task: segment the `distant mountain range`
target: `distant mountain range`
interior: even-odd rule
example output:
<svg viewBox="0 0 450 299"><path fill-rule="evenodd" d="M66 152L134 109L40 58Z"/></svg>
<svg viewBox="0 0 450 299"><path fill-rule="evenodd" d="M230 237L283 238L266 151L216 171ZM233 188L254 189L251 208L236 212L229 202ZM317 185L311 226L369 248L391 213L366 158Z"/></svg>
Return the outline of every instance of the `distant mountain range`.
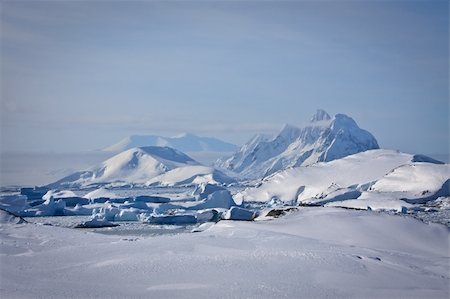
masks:
<svg viewBox="0 0 450 299"><path fill-rule="evenodd" d="M211 137L202 137L189 133L185 133L178 136L170 137L166 137L154 135L134 135L127 137L115 144L103 149L103 151L119 153L128 149L139 147L155 146L170 147L186 153L193 152L232 152L238 149L236 145Z"/></svg>
<svg viewBox="0 0 450 299"><path fill-rule="evenodd" d="M192 134L185 134L170 138L152 135L142 136L131 136L105 149L105 151L120 152L111 158L86 170L74 173L50 185L51 188L72 187L86 187L102 185L115 186L131 185L164 186L186 185L204 183L228 184L240 180L250 180L267 178L291 168L313 165L319 162L329 162L362 152L379 149L377 141L371 133L360 128L352 118L343 114L338 114L332 117L323 110L318 110L305 127L301 128L286 124L279 133L274 136L257 135L241 147L229 157L218 159L213 167L204 166L183 152L205 152L209 151L224 152L236 149L236 146L213 138L200 137ZM400 165L411 162L441 163L423 155L404 155L381 151L383 157L395 156L401 158L399 163L382 170L381 174ZM360 161L366 158L374 163L369 168L376 167L378 157L376 151L372 154L360 155ZM359 166L355 163L353 170L356 176ZM349 158L346 163L355 161Z"/></svg>
<svg viewBox="0 0 450 299"><path fill-rule="evenodd" d="M261 135L257 135L239 149L236 153L229 157L220 159L215 163L216 167L229 170L251 179L264 177L281 170L292 167L310 165L317 162L334 160L363 151L379 148L377 141L372 134L360 128L352 118L343 114L338 114L331 118L329 114L323 110L317 110L306 127L300 128L290 125L285 125L277 135L271 138Z"/></svg>

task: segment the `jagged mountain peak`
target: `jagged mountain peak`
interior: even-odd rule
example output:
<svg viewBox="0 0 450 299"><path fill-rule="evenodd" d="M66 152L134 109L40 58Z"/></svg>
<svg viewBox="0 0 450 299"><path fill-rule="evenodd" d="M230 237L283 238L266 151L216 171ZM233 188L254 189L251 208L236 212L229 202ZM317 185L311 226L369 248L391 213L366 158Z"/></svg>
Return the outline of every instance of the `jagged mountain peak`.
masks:
<svg viewBox="0 0 450 299"><path fill-rule="evenodd" d="M287 139L291 139L294 138L300 133L301 129L293 125L289 124L284 124L282 128L276 136L275 138L280 137Z"/></svg>
<svg viewBox="0 0 450 299"><path fill-rule="evenodd" d="M290 125L285 125L282 129L273 139L260 141L253 139L238 150L235 154L228 158L219 159L216 163L217 167L237 172L247 178L260 178L290 167L309 165L318 162L335 160L353 154L371 149L379 149L378 143L372 134L360 128L352 118L344 114L336 114L333 119L323 110L319 109L313 117L312 122L304 128L300 128Z"/></svg>
<svg viewBox="0 0 450 299"><path fill-rule="evenodd" d="M330 116L325 110L321 109L317 109L316 113L313 116L310 120L310 122L316 122L320 121L329 120L332 118Z"/></svg>
<svg viewBox="0 0 450 299"><path fill-rule="evenodd" d="M357 123L355 122L353 118L350 117L345 114L336 114L333 119L333 124L334 126L345 127L358 127Z"/></svg>

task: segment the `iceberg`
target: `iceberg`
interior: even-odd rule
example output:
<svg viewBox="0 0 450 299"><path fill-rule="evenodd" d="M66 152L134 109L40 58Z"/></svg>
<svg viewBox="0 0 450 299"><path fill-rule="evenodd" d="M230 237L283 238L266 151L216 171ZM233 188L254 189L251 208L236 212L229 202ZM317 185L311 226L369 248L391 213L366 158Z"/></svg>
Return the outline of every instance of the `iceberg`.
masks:
<svg viewBox="0 0 450 299"><path fill-rule="evenodd" d="M250 210L238 207L231 207L231 209L227 211L223 218L226 220L234 220L249 221L253 220L256 216L255 212Z"/></svg>

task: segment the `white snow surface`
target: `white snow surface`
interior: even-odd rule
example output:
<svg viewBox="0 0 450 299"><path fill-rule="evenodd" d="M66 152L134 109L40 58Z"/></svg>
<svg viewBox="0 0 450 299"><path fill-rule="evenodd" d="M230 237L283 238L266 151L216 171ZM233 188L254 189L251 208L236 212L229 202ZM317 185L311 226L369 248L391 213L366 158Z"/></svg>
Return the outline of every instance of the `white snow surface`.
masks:
<svg viewBox="0 0 450 299"><path fill-rule="evenodd" d="M321 161L329 161L367 150L379 148L377 141L370 133L360 128L353 119L343 114L338 114L331 118L324 110L318 110L306 127L300 128L290 125L285 125L277 135L271 139L260 136L255 137L245 144L231 157L219 159L216 163L217 167L233 171L251 179L260 178L294 166L309 165Z"/></svg>
<svg viewBox="0 0 450 299"><path fill-rule="evenodd" d="M43 200L47 200L51 198L51 197L56 198L64 198L77 197L77 196L73 191L67 190L49 190L42 198Z"/></svg>
<svg viewBox="0 0 450 299"><path fill-rule="evenodd" d="M31 224L4 224L0 225L1 290L2 298L247 298L449 298L449 232L446 227L436 224L427 224L411 218L366 211L321 208L304 208L272 221L222 221L202 232L150 237L131 238L115 235L104 235L66 228Z"/></svg>
<svg viewBox="0 0 450 299"><path fill-rule="evenodd" d="M429 193L433 193L440 189L447 180L450 179L450 164L435 164L418 162L410 164L403 165L395 169L376 182L371 188L371 190L381 192L394 192L398 191L408 193L414 196L423 196Z"/></svg>
<svg viewBox="0 0 450 299"><path fill-rule="evenodd" d="M100 189L96 189L84 195L83 197L88 199L107 198L113 199L116 198L121 198L121 197L114 193L114 191L104 188L98 188Z"/></svg>
<svg viewBox="0 0 450 299"><path fill-rule="evenodd" d="M352 187L352 189L364 191L373 182L379 179L396 167L412 162L413 155L398 152L391 150L371 150L356 154L340 159L328 162L321 162L305 167L296 167L275 174L265 179L259 187L247 189L234 196L238 199L246 201L254 201L267 202L274 198L286 202L300 202L315 203L322 202L325 196L344 188Z"/></svg>
<svg viewBox="0 0 450 299"><path fill-rule="evenodd" d="M345 207L350 208L362 209L383 210L391 210L401 212L403 207L412 209L413 205L401 200L402 197L400 193L396 192L395 193L391 192L363 192L357 199L352 199L341 201L335 201L327 203L325 206Z"/></svg>
<svg viewBox="0 0 450 299"><path fill-rule="evenodd" d="M165 173L155 177L147 181L145 184L150 185L154 184L166 186L171 186L179 184L193 184L210 183L215 184L230 183L234 180L230 178L214 168L200 165L196 165L194 166L187 166L176 168Z"/></svg>
<svg viewBox="0 0 450 299"><path fill-rule="evenodd" d="M449 191L445 184L450 178L450 164L435 164L429 163L418 162L414 163L402 165L394 169L378 180L370 187L368 192L364 192L356 199L328 203L327 206L335 206L356 208L360 208L364 209L368 207L374 210L380 209L401 211L403 207L410 208L414 206L405 201L416 202L423 202L429 200L429 196L449 196ZM439 192L443 194L436 194Z"/></svg>
<svg viewBox="0 0 450 299"><path fill-rule="evenodd" d="M133 184L145 184L150 181L154 184L173 185L179 183L183 183L189 178L198 176L203 177L210 175L210 179L224 180L230 182L233 180L212 168L204 167L194 160L180 151L167 147L150 146L141 148L132 148L116 155L100 164L85 171L77 172L49 185L52 188L63 186L78 187L100 184L115 184L119 186L124 183ZM154 178L159 176L162 181L155 180ZM185 170L173 171L178 168L181 168Z"/></svg>

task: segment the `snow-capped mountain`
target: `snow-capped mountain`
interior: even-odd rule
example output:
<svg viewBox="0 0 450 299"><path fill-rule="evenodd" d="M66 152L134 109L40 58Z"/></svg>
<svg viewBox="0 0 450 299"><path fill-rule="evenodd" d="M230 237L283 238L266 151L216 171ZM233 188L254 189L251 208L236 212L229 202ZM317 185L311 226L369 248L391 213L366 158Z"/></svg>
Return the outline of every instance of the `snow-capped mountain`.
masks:
<svg viewBox="0 0 450 299"><path fill-rule="evenodd" d="M166 185L187 184L191 183L212 181L220 183L228 183L234 180L211 167L207 167L202 165L185 154L179 151L169 147L147 146L149 147L132 148L116 155L98 165L84 171L77 172L47 186L52 188L65 187L81 187L110 184L139 184Z"/></svg>
<svg viewBox="0 0 450 299"><path fill-rule="evenodd" d="M306 167L297 167L278 172L264 179L260 186L248 189L236 195L236 200L247 201L257 201L268 202L274 200L291 203L325 204L331 202L353 200L359 199L358 206L364 208L375 205L386 207L386 200L392 201L389 205L396 204L397 208L408 205L408 202L422 202L434 199L440 196L449 196L450 165L419 155L413 155L391 150L370 150L328 162L322 162Z"/></svg>
<svg viewBox="0 0 450 299"><path fill-rule="evenodd" d="M172 137L167 137L152 135L134 135L127 137L115 144L102 150L109 152L121 152L130 148L152 146L165 146L173 148L183 152L202 152L206 151L215 152L231 152L236 150L237 146L233 144L225 142L215 138L207 137L202 137L187 133L186 133Z"/></svg>
<svg viewBox="0 0 450 299"><path fill-rule="evenodd" d="M286 124L281 131L273 138L269 138L258 135L253 138L230 157L220 159L214 164L218 167L236 172L248 178L260 178L290 167L310 165L317 162L329 161L367 150L380 148L373 135L359 127L353 119L343 114L337 114L332 118L323 110L317 110L306 127L300 128Z"/></svg>

